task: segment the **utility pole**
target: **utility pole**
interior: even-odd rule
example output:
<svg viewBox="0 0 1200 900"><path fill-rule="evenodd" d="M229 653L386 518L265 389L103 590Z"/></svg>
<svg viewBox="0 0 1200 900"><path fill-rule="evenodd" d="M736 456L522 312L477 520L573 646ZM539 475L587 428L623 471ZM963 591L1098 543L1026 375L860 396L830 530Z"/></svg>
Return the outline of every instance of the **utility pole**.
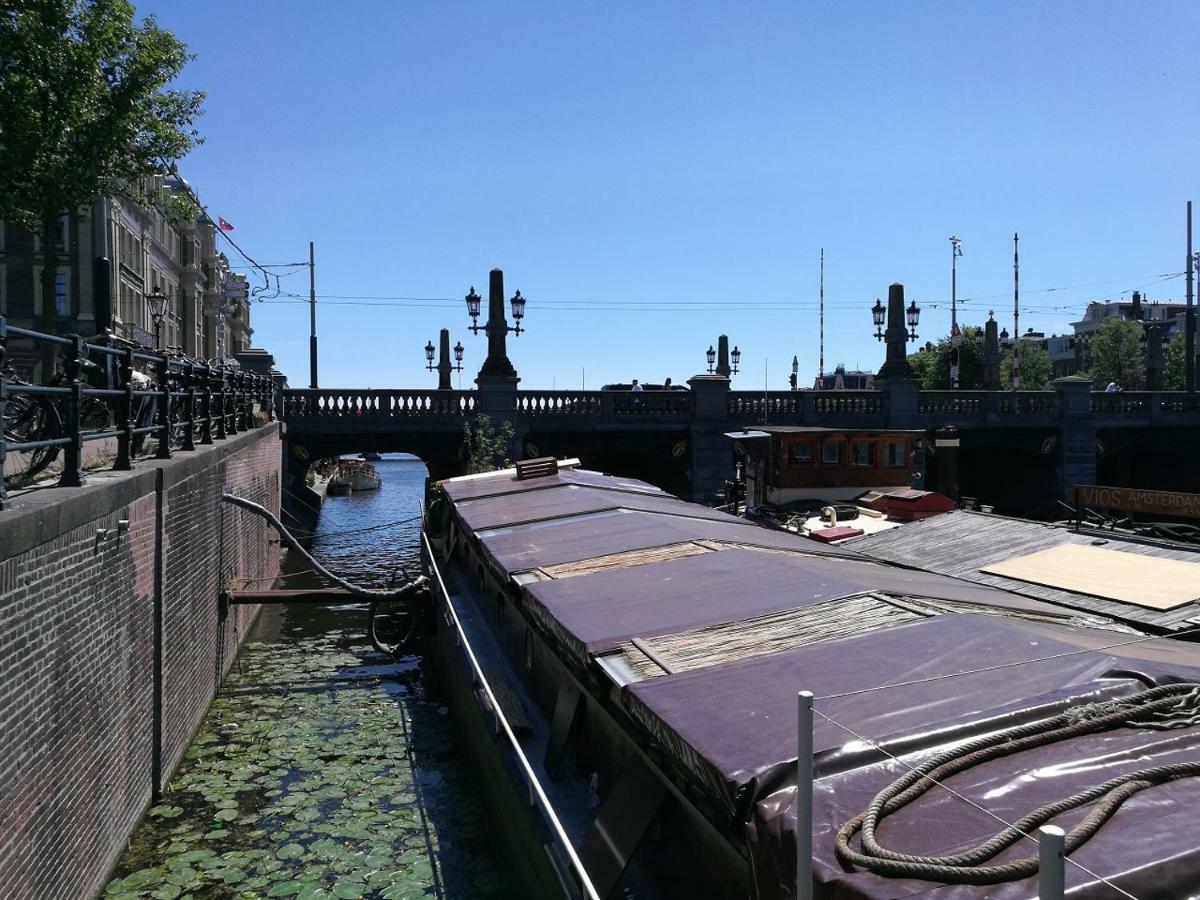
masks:
<svg viewBox="0 0 1200 900"><path fill-rule="evenodd" d="M824 303L823 280L823 248L821 248L820 255L820 284L819 293L820 301L819 305L820 309L819 324L819 374L818 385L823 389L824 362Z"/></svg>
<svg viewBox="0 0 1200 900"><path fill-rule="evenodd" d="M1193 269L1194 263L1192 246L1192 201L1187 201L1187 253L1185 339L1185 391L1194 392L1196 388L1195 353L1195 335L1196 327L1195 310L1193 304Z"/></svg>
<svg viewBox="0 0 1200 900"><path fill-rule="evenodd" d="M951 350L950 356L951 366L951 387L957 390L960 386L960 349L962 338L957 324L956 311L956 259L962 255L961 240L954 235L949 238L952 251L952 265Z"/></svg>
<svg viewBox="0 0 1200 900"><path fill-rule="evenodd" d="M1019 318L1019 235L1014 232L1014 327L1012 365L1011 379L1014 392L1020 389L1020 341Z"/></svg>
<svg viewBox="0 0 1200 900"><path fill-rule="evenodd" d="M316 318L315 263L315 254L314 243L310 240L309 251L310 288L310 389L318 389L318 360Z"/></svg>

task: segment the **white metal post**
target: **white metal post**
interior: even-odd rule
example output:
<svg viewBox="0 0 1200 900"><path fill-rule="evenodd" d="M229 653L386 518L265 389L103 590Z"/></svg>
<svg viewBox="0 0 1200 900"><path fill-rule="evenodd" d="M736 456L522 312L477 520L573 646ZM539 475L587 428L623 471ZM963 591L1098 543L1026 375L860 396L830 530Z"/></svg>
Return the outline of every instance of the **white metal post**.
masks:
<svg viewBox="0 0 1200 900"><path fill-rule="evenodd" d="M813 896L812 851L813 754L813 693L801 690L798 695L797 754L796 785L796 813L795 836L797 864L796 875L796 900L810 900Z"/></svg>
<svg viewBox="0 0 1200 900"><path fill-rule="evenodd" d="M1063 900L1065 888L1064 830L1056 826L1049 825L1039 828L1039 900Z"/></svg>

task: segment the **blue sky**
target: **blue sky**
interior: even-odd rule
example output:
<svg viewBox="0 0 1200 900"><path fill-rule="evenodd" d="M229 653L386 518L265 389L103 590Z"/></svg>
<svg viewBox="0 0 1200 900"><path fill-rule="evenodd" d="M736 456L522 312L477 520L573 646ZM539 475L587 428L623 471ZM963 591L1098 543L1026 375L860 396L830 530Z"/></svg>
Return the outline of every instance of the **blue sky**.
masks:
<svg viewBox="0 0 1200 900"><path fill-rule="evenodd" d="M1039 3L454 3L213 0L205 3L141 3L197 53L182 82L208 91L204 144L181 167L211 211L235 224L234 239L261 263L299 262L316 241L322 386L423 386L437 383L424 369L422 346L444 326L467 347L465 387L485 356L485 337L470 335L462 297L473 283L484 294L490 267L504 268L508 295L519 288L528 299L527 332L509 346L524 387L596 387L607 381L684 379L704 369L704 350L723 332L744 351L740 388L762 388L765 361L772 389L784 389L793 353L800 357L802 383L811 383L818 362L818 253L825 247L826 363L878 368L884 352L874 339L868 306L896 280L923 306L921 341L949 332L950 234L964 240L959 272L960 322L981 322L992 308L1012 330L1012 232L1021 232L1022 326L1062 332L1088 301L1144 289L1152 299L1183 299L1184 264L1186 199L1196 199L1198 99L1195 60L1200 4L1148 2ZM308 308L285 292L307 295L306 269L281 279L285 294L254 306L255 343L270 349L295 386L307 385Z"/></svg>

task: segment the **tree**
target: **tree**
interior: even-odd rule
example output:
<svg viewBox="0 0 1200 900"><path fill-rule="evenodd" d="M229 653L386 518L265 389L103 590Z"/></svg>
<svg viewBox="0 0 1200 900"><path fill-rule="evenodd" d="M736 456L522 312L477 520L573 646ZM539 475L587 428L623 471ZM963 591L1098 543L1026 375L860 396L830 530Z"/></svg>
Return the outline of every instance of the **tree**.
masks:
<svg viewBox="0 0 1200 900"><path fill-rule="evenodd" d="M908 360L923 390L947 390L951 388L950 363L952 344L949 336L945 336L932 346L909 356ZM959 387L964 390L977 390L983 387L983 349L975 345L975 334L979 329L965 326L962 330L963 339L959 347Z"/></svg>
<svg viewBox="0 0 1200 900"><path fill-rule="evenodd" d="M166 89L190 59L184 44L151 17L136 25L130 0L39 0L30 3L6 5L0 15L0 173L0 218L29 228L39 234L49 262L55 248L59 216L74 212L105 194L136 194L148 176L159 173L203 140L191 126L202 110L203 92ZM55 265L43 265L41 331L56 332Z"/></svg>
<svg viewBox="0 0 1200 900"><path fill-rule="evenodd" d="M1185 356L1185 333L1180 329L1171 339L1164 348L1165 366L1163 374L1163 390L1182 391L1186 389Z"/></svg>
<svg viewBox="0 0 1200 900"><path fill-rule="evenodd" d="M1140 322L1115 318L1106 319L1090 343L1090 375L1095 385L1102 389L1113 381L1122 389L1139 390L1144 385L1145 367L1141 343L1142 327Z"/></svg>
<svg viewBox="0 0 1200 900"><path fill-rule="evenodd" d="M1048 388L1052 369L1052 365L1047 351L1041 344L1026 340L1020 343L1020 390L1044 390ZM1006 389L1012 389L1012 357L1010 351L1002 355L1001 364L1001 384Z"/></svg>
<svg viewBox="0 0 1200 900"><path fill-rule="evenodd" d="M467 463L467 473L472 474L508 468L511 466L510 451L513 442L514 430L511 421L505 421L495 428L488 416L482 413L477 416L473 428L470 422L464 423L464 444L463 448Z"/></svg>

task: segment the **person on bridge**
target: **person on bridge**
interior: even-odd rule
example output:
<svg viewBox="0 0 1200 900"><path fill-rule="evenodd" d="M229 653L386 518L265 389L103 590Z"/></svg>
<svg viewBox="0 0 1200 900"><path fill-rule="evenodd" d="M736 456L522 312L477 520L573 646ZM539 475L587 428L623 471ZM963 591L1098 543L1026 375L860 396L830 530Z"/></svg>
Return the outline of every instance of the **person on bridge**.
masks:
<svg viewBox="0 0 1200 900"><path fill-rule="evenodd" d="M632 392L643 392L644 390L643 386L639 382L636 378L632 380L631 389Z"/></svg>
<svg viewBox="0 0 1200 900"><path fill-rule="evenodd" d="M662 389L668 391L672 390L673 386L672 380L669 376L664 381Z"/></svg>
<svg viewBox="0 0 1200 900"><path fill-rule="evenodd" d="M1119 392L1120 390L1119 386L1115 381L1111 381L1106 388L1106 392Z"/></svg>

